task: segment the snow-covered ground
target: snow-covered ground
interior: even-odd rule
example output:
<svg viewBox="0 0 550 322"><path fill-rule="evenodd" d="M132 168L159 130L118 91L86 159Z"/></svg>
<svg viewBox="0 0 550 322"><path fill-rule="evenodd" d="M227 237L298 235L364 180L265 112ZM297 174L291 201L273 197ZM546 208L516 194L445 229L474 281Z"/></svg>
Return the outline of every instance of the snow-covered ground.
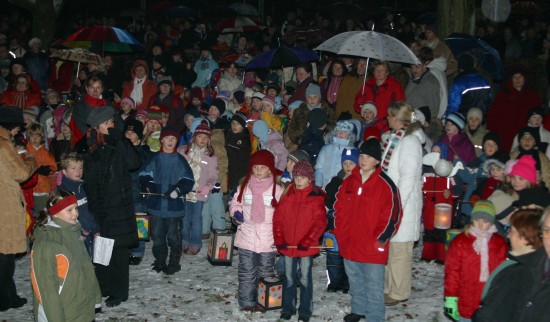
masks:
<svg viewBox="0 0 550 322"><path fill-rule="evenodd" d="M184 255L182 259L182 271L170 276L158 274L150 269L153 258L151 251L152 242L147 244L147 249L143 262L138 266L131 266L130 275L130 299L116 308L103 307L103 313L96 315L96 321L278 321L280 310L263 313L245 313L240 311L237 301L237 267L238 257L234 257L232 266L212 266L206 259L207 241L199 254L195 256ZM386 321L448 321L443 314L443 267L433 263L419 262L420 244L415 250L413 273L413 290L411 298L406 302L393 307L387 307L386 314ZM313 276L314 284L314 312L311 321L342 321L344 316L350 312L350 294L326 292L325 256L323 252L314 262ZM0 321L33 321L32 306L32 294L29 275L29 255L17 261L15 277L19 295L27 298L30 303L17 310L13 309L0 313Z"/></svg>

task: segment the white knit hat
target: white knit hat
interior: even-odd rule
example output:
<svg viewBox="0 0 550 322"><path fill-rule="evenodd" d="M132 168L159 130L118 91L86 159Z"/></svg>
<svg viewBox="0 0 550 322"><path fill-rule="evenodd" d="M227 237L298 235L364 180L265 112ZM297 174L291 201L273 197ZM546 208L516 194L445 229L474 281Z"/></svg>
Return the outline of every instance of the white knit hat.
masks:
<svg viewBox="0 0 550 322"><path fill-rule="evenodd" d="M371 110L374 114L374 118L376 118L377 114L377 109L373 102L367 102L362 105L361 106L361 115L363 115L363 112L367 110Z"/></svg>
<svg viewBox="0 0 550 322"><path fill-rule="evenodd" d="M476 107L471 107L473 108L470 108L467 114L467 120L471 118L469 117L475 117L479 119L481 123L483 120L483 115L482 110Z"/></svg>

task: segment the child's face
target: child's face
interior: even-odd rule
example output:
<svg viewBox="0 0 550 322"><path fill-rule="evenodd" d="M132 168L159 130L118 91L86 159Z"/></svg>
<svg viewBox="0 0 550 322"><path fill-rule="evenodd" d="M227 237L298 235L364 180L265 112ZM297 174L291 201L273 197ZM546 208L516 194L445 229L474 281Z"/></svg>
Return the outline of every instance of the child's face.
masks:
<svg viewBox="0 0 550 322"><path fill-rule="evenodd" d="M168 121L169 117L169 113L162 112L161 115L162 115L161 122L163 127L165 127Z"/></svg>
<svg viewBox="0 0 550 322"><path fill-rule="evenodd" d="M459 133L459 129L458 128L455 124L450 121L447 121L445 124L445 131L448 136L452 136L455 135Z"/></svg>
<svg viewBox="0 0 550 322"><path fill-rule="evenodd" d="M267 90L267 94L274 97L277 96L277 91L273 88L271 88Z"/></svg>
<svg viewBox="0 0 550 322"><path fill-rule="evenodd" d="M498 146L495 142L491 140L487 140L483 145L483 149L485 153L487 156L491 156L495 154L498 150Z"/></svg>
<svg viewBox="0 0 550 322"><path fill-rule="evenodd" d="M51 105L52 104L58 104L60 100L58 95L57 94L47 95L47 103Z"/></svg>
<svg viewBox="0 0 550 322"><path fill-rule="evenodd" d="M260 180L268 178L271 174L269 167L262 165L253 165L252 170L252 172L253 176Z"/></svg>
<svg viewBox="0 0 550 322"><path fill-rule="evenodd" d="M189 114L187 114L184 121L187 128L189 129L191 127L192 123L194 120L194 116Z"/></svg>
<svg viewBox="0 0 550 322"><path fill-rule="evenodd" d="M297 189L299 190L303 189L307 187L311 184L311 180L307 177L303 176L296 176L292 179L294 179L294 183Z"/></svg>
<svg viewBox="0 0 550 322"><path fill-rule="evenodd" d="M469 118L468 119L468 123L469 129L473 130L477 129L480 125L481 124L481 120L479 118L475 117L471 117Z"/></svg>
<svg viewBox="0 0 550 322"><path fill-rule="evenodd" d="M25 128L29 129L35 122L35 120L32 120L34 119L28 116L24 115L24 118Z"/></svg>
<svg viewBox="0 0 550 322"><path fill-rule="evenodd" d="M239 133L243 132L244 129L241 124L237 121L232 121L231 124L231 129L232 133L236 134Z"/></svg>
<svg viewBox="0 0 550 322"><path fill-rule="evenodd" d="M306 100L307 100L307 105L310 106L316 106L320 104L321 100L321 98L315 95L311 95L309 96L308 96Z"/></svg>
<svg viewBox="0 0 550 322"><path fill-rule="evenodd" d="M345 160L342 165L342 167L347 177L348 176L352 173L352 171L357 165L357 164L350 160Z"/></svg>
<svg viewBox="0 0 550 322"><path fill-rule="evenodd" d="M76 203L67 207L56 214L54 214L54 216L62 220L71 224L76 224L79 213L78 212L77 205Z"/></svg>
<svg viewBox="0 0 550 322"><path fill-rule="evenodd" d="M542 116L538 115L535 114L529 118L528 124L532 127L537 127L541 126L543 120Z"/></svg>
<svg viewBox="0 0 550 322"><path fill-rule="evenodd" d="M126 113L130 112L131 108L131 106L128 102L125 102L121 103L121 109Z"/></svg>
<svg viewBox="0 0 550 322"><path fill-rule="evenodd" d="M345 139L349 139L349 133L344 131L336 131L335 133L335 137Z"/></svg>
<svg viewBox="0 0 550 322"><path fill-rule="evenodd" d="M362 118L367 122L367 123L372 121L373 119L374 121L374 112L372 110L368 109L367 109L361 113Z"/></svg>
<svg viewBox="0 0 550 322"><path fill-rule="evenodd" d="M145 116L141 115L136 115L136 120L140 121L143 124L145 124L146 119Z"/></svg>
<svg viewBox="0 0 550 322"><path fill-rule="evenodd" d="M379 161L366 154L360 154L359 157L359 163L360 169L364 172L373 170L379 163Z"/></svg>
<svg viewBox="0 0 550 322"><path fill-rule="evenodd" d="M256 98L252 100L252 104L251 107L252 109L257 111L261 111L263 107L263 104L261 100L257 98Z"/></svg>
<svg viewBox="0 0 550 322"><path fill-rule="evenodd" d="M160 131L161 129L161 125L158 121L154 120L151 120L147 122L146 126L147 132L153 132Z"/></svg>
<svg viewBox="0 0 550 322"><path fill-rule="evenodd" d="M271 104L264 102L262 104L262 110L263 112L267 112L272 113L273 111L273 106Z"/></svg>
<svg viewBox="0 0 550 322"><path fill-rule="evenodd" d="M83 163L81 162L73 161L69 161L67 168L62 170L63 175L72 181L80 181L82 177L83 171Z"/></svg>
<svg viewBox="0 0 550 322"><path fill-rule="evenodd" d="M439 146L437 145L433 145L431 151L432 152L441 153L441 150Z"/></svg>
<svg viewBox="0 0 550 322"><path fill-rule="evenodd" d="M290 159L287 159L287 163L286 168L289 173L292 173L293 169L295 165L295 161Z"/></svg>
<svg viewBox="0 0 550 322"><path fill-rule="evenodd" d="M494 165L492 165L490 169L490 175L495 179L501 181L503 181L505 176L504 171L504 169L498 166Z"/></svg>
<svg viewBox="0 0 550 322"><path fill-rule="evenodd" d="M69 135L71 132L71 130L69 126L64 123L62 123L60 127L60 132L64 135Z"/></svg>
<svg viewBox="0 0 550 322"><path fill-rule="evenodd" d="M109 120L104 122L100 124L99 123L98 129L99 133L106 135L108 135L108 129L114 127L114 120L112 119Z"/></svg>
<svg viewBox="0 0 550 322"><path fill-rule="evenodd" d="M42 143L42 136L41 136L37 134L34 134L29 137L29 143L34 146L37 147L41 145Z"/></svg>
<svg viewBox="0 0 550 322"><path fill-rule="evenodd" d="M129 140L130 140L132 144L136 144L139 140L139 138L137 134L133 131L127 130L125 133L125 137Z"/></svg>
<svg viewBox="0 0 550 322"><path fill-rule="evenodd" d="M525 150L529 150L535 147L536 142L534 137L528 134L524 134L521 138L519 142L519 145Z"/></svg>
<svg viewBox="0 0 550 322"><path fill-rule="evenodd" d="M483 231L484 232L489 230L489 229L493 224L490 222L486 220L479 218L477 218L472 221L472 225L481 231Z"/></svg>
<svg viewBox="0 0 550 322"><path fill-rule="evenodd" d="M199 107L201 107L202 103L201 99L196 97L194 97L192 101L191 100L192 105Z"/></svg>
<svg viewBox="0 0 550 322"><path fill-rule="evenodd" d="M217 107L213 106L211 106L208 111L208 118L212 120L216 120L220 115L220 113Z"/></svg>
<svg viewBox="0 0 550 322"><path fill-rule="evenodd" d="M517 175L511 176L510 181L510 182L512 186L515 191L521 191L529 188L531 183L527 180L524 178Z"/></svg>
<svg viewBox="0 0 550 322"><path fill-rule="evenodd" d="M245 97L245 102L246 106L250 106L251 102L251 97L247 97L249 96Z"/></svg>
<svg viewBox="0 0 550 322"><path fill-rule="evenodd" d="M196 145L200 148L206 147L208 143L209 139L209 137L205 134L199 134L195 137L194 141Z"/></svg>
<svg viewBox="0 0 550 322"><path fill-rule="evenodd" d="M163 138L161 142L163 151L169 153L173 152L176 147L177 143L177 138L174 136L167 136Z"/></svg>

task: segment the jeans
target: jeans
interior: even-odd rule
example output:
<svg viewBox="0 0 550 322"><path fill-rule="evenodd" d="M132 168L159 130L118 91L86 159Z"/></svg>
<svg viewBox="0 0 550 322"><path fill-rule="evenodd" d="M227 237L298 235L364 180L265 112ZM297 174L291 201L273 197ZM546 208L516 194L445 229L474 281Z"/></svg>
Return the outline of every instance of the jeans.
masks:
<svg viewBox="0 0 550 322"><path fill-rule="evenodd" d="M283 304L282 311L295 314L296 310L297 294L296 280L299 278L300 284L300 305L298 311L299 316L308 317L312 317L313 305L313 292L312 267L313 257L311 256L295 258L284 256L285 263L286 277L283 282ZM300 274L298 274L298 268L300 268Z"/></svg>
<svg viewBox="0 0 550 322"><path fill-rule="evenodd" d="M210 192L208 198L208 202L205 203L202 210L202 234L210 234L211 228L218 230L225 230L226 227L225 210L224 204L222 199L223 195L221 192L215 193Z"/></svg>
<svg viewBox="0 0 550 322"><path fill-rule="evenodd" d="M185 248L192 246L200 249L202 246L202 210L204 203L203 201L191 202L187 201L185 204L185 214L183 218L182 233L182 246Z"/></svg>
<svg viewBox="0 0 550 322"><path fill-rule="evenodd" d="M348 278L345 271L343 258L341 257L339 252L327 251L326 254L326 263L328 278L328 288L335 290L349 290L349 285Z"/></svg>
<svg viewBox="0 0 550 322"><path fill-rule="evenodd" d="M469 319L468 319L461 317L460 316L458 322L470 322L473 320Z"/></svg>
<svg viewBox="0 0 550 322"><path fill-rule="evenodd" d="M352 261L344 259L345 269L349 279L351 299L351 312L360 315L365 315L368 322L381 322L385 321L384 286L384 265L380 264L372 264Z"/></svg>
<svg viewBox="0 0 550 322"><path fill-rule="evenodd" d="M258 278L274 276L274 264L276 252L270 252L258 253L248 250L240 248L239 251L238 278L239 285L238 288L238 302L241 308L244 307L255 307L257 300Z"/></svg>
<svg viewBox="0 0 550 322"><path fill-rule="evenodd" d="M152 249L155 260L165 264L168 253L168 247L169 245L171 254L176 255L179 257L182 251L182 240L181 235L182 217L170 217L166 218L164 217L152 216L153 234L153 247Z"/></svg>
<svg viewBox="0 0 550 322"><path fill-rule="evenodd" d="M145 241L141 240L140 240L138 246L134 248L130 249L130 252L131 256L136 257L143 257L145 252Z"/></svg>

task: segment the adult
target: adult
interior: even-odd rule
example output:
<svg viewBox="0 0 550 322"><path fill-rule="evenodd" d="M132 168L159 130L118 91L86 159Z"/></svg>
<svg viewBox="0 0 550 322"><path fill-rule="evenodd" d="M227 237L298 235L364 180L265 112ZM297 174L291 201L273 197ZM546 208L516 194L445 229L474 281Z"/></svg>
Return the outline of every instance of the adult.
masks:
<svg viewBox="0 0 550 322"><path fill-rule="evenodd" d="M158 89L154 82L148 79L149 73L149 68L145 60L136 60L133 65L131 72L132 80L124 82L122 86L122 97L131 97L135 102L137 110L145 110L150 99L157 91ZM121 99L115 95L115 101L118 103Z"/></svg>
<svg viewBox="0 0 550 322"><path fill-rule="evenodd" d="M289 99L288 104L292 104L295 101L306 101L307 96L306 95L306 90L310 83L315 83L312 74L312 69L311 64L307 63L308 64L303 64L299 65L295 68L296 80L297 83L295 87L295 90L291 98Z"/></svg>
<svg viewBox="0 0 550 322"><path fill-rule="evenodd" d="M487 114L487 128L491 131L498 133L501 139L501 148L505 151L510 151L514 137L521 128L525 126L525 120L527 120L529 111L532 107L540 107L542 104L539 94L530 88L527 80L528 76L527 71L520 67L516 67L510 71L510 77L508 81L496 95L494 100Z"/></svg>
<svg viewBox="0 0 550 322"><path fill-rule="evenodd" d="M337 103L336 101L335 114L339 117L343 113L349 113L354 119L361 120L361 114L356 112L353 107L356 94L362 87L366 71L367 63L367 59L363 58L358 58L353 64L350 72L345 75L340 86ZM349 57L344 59L350 59Z"/></svg>
<svg viewBox="0 0 550 322"><path fill-rule="evenodd" d="M238 69L237 65L234 62L227 65L226 69L222 72L219 80L217 85L219 94L222 91L228 91L232 93L238 89L243 87L241 78L237 75Z"/></svg>
<svg viewBox="0 0 550 322"><path fill-rule="evenodd" d="M411 74L411 79L408 84L405 91L405 95L407 99L407 103L414 108L419 108L425 106L429 107L430 115L436 116L439 115L440 101L440 84L435 75L430 73L430 69L427 65L433 60L433 51L427 47L426 50L421 50L418 56L420 64L410 66ZM426 121L431 123L431 119Z"/></svg>
<svg viewBox="0 0 550 322"><path fill-rule="evenodd" d="M2 95L2 97L0 101L0 105L12 106L16 106L22 109L32 106L41 106L41 101L40 92L34 91L30 86L31 78L26 74L19 74L15 79L15 87L7 89Z"/></svg>
<svg viewBox="0 0 550 322"><path fill-rule="evenodd" d="M373 65L374 75L366 81L365 86L357 92L355 97L354 108L357 113L361 114L361 106L367 102L373 102L377 109L377 115L379 119L384 119L388 114L388 109L391 104L398 101L405 101L405 93L402 86L394 77L390 75L390 66L388 62L384 61L376 61Z"/></svg>
<svg viewBox="0 0 550 322"><path fill-rule="evenodd" d="M48 56L45 52L41 50L42 43L40 39L35 37L29 41L29 49L23 57L26 63L28 73L37 81L39 85L41 90L44 91L48 88L48 80L50 72L50 65Z"/></svg>
<svg viewBox="0 0 550 322"><path fill-rule="evenodd" d="M195 80L192 85L192 87L199 87L203 88L209 85L212 77L213 72L219 68L219 66L212 56L210 52L210 48L204 45L202 45L200 52L200 57L195 61L193 69L197 76Z"/></svg>
<svg viewBox="0 0 550 322"><path fill-rule="evenodd" d="M23 202L24 198L20 183L25 182L35 171L37 167L34 157L26 154L18 154L12 141L14 136L24 125L22 110L16 107L0 107L0 184L3 188L1 200L0 219L2 223L0 227L0 311L5 311L11 308L18 308L27 303L26 299L18 296L14 280L15 262L15 254L26 253L27 247L25 228L26 209Z"/></svg>
<svg viewBox="0 0 550 322"><path fill-rule="evenodd" d="M121 131L114 127L115 110L109 106L102 106L92 109L86 120L91 129L88 139L89 153L83 175L83 179L86 183L84 187L88 200L89 211L94 215L100 227L100 233L102 237L114 239L114 245L109 266L99 265L95 268L102 295L108 297L105 303L109 307L117 306L128 299L129 287L129 249L138 245L137 228L135 218L135 212L132 198L131 171L136 170L140 167L141 161L140 156L130 141L126 139Z"/></svg>
<svg viewBox="0 0 550 322"><path fill-rule="evenodd" d="M332 62L326 79L323 80L320 85L321 89L321 93L323 100L327 101L332 108L335 109L337 104L338 96L341 86L343 80L347 73L347 69L344 62L340 60L336 60Z"/></svg>
<svg viewBox="0 0 550 322"><path fill-rule="evenodd" d="M456 59L454 55L446 43L438 38L438 32L435 26L431 25L426 27L425 33L426 41L427 41L426 45L433 49L434 58L443 57L447 60L447 67L445 71L447 78L448 83L452 83L451 82L458 69L458 64Z"/></svg>
<svg viewBox="0 0 550 322"><path fill-rule="evenodd" d="M10 61L10 74L8 75L8 79L10 83L9 86L14 88L16 84L16 78L20 75L27 75L29 78L29 86L34 93L40 93L40 86L38 82L30 76L27 72L27 66L25 60L22 58L16 58Z"/></svg>
<svg viewBox="0 0 550 322"><path fill-rule="evenodd" d="M158 92L153 96L149 100L148 106L164 106L168 108L169 112L167 124L164 126L175 130L179 134L183 133L184 125L183 119L184 111L183 101L179 97L174 94L172 78L169 76L164 76L157 79Z"/></svg>
<svg viewBox="0 0 550 322"><path fill-rule="evenodd" d="M87 121L88 116L92 110L98 107L107 105L107 102L102 97L103 87L102 82L99 78L93 77L86 81L86 93L82 99L74 105L72 116L70 123L70 127L72 131L72 142L73 146L84 137L89 128Z"/></svg>
<svg viewBox="0 0 550 322"><path fill-rule="evenodd" d="M390 106L388 113L388 122L391 132L384 145L384 150L382 158L382 168L399 189L403 214L401 224L397 233L391 240L389 247L389 257L385 272L385 304L391 306L407 300L411 293L413 243L419 239L420 231L420 221L422 206L422 145L425 141L425 136L417 119L413 107L403 102L396 102Z"/></svg>

